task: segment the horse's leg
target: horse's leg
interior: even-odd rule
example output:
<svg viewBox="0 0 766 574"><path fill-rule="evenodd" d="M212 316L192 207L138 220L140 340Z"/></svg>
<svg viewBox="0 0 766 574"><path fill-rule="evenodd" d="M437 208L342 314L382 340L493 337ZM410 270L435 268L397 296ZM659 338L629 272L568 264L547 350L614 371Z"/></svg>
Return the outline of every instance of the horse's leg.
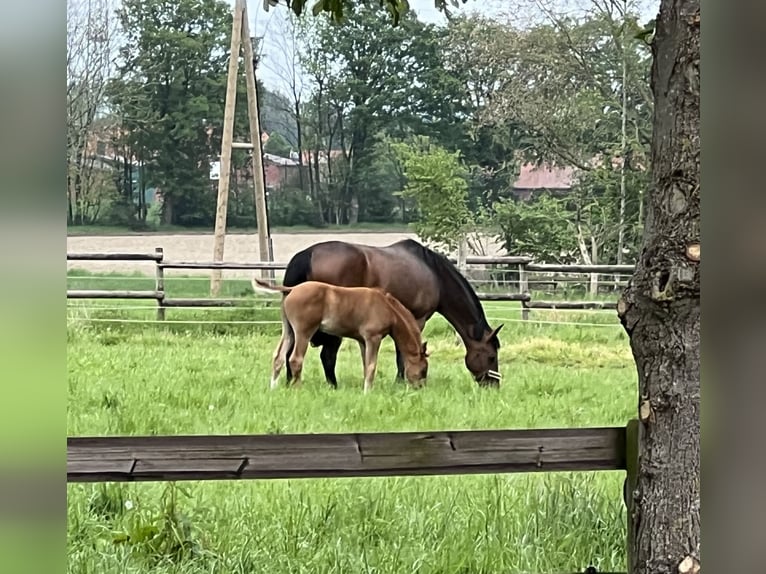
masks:
<svg viewBox="0 0 766 574"><path fill-rule="evenodd" d="M298 388L301 384L301 379L303 364L306 352L308 348L310 339L304 333L294 332L294 339L291 352L288 363L293 374L294 380L294 385Z"/></svg>
<svg viewBox="0 0 766 574"><path fill-rule="evenodd" d="M404 363L403 356L396 343L394 343L395 347L396 362L397 370L395 381L397 383L402 383L405 381L404 372Z"/></svg>
<svg viewBox="0 0 766 574"><path fill-rule="evenodd" d="M337 380L335 370L337 359L337 355L342 342L342 338L329 335L325 335L322 340L323 347L320 353L320 357L327 383L337 389Z"/></svg>
<svg viewBox="0 0 766 574"><path fill-rule="evenodd" d="M378 354L382 338L378 336L365 339L365 369L364 390L365 394L372 390L376 370Z"/></svg>

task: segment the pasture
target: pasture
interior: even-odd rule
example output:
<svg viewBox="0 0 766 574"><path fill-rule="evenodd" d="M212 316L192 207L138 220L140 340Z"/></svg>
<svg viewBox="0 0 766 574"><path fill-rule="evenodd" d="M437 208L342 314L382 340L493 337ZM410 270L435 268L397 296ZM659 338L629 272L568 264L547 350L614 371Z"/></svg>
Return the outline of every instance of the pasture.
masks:
<svg viewBox="0 0 766 574"><path fill-rule="evenodd" d="M278 321L278 307L265 307L261 298L248 309L169 310L166 324L153 323L153 302L70 302L68 316L68 435L277 433L564 427L623 425L635 412L635 370L625 334L616 324L613 312L553 312L532 314L546 322L521 322L518 304L487 302L485 306L491 326L506 321L501 336L500 369L504 377L500 390L479 389L463 366L463 350L447 323L437 316L428 323L424 336L431 352L428 386L416 391L396 383L392 340L383 341L374 391L365 397L362 392L362 367L356 343L345 341L338 357L339 390L333 391L324 383L317 349L308 349L303 388L268 390L271 355L279 336L279 324L254 321ZM418 572L424 573L577 572L592 563L604 572L625 568L625 515L621 472L547 474L119 484L68 485L68 571L73 573L140 572L179 573ZM139 288L144 278L79 275L69 278L69 288ZM184 296L204 295L207 279L168 278L167 291ZM247 281L228 281L221 295L241 295L250 289ZM556 320L587 325L554 324Z"/></svg>

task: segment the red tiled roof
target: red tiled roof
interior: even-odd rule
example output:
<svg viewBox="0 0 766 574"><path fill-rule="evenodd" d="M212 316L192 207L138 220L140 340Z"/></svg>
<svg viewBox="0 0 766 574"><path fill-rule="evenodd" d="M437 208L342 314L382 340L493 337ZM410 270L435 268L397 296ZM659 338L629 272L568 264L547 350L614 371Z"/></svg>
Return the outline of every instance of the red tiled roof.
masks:
<svg viewBox="0 0 766 574"><path fill-rule="evenodd" d="M574 168L570 167L547 166L543 165L539 166L530 163L526 163L521 166L520 174L514 183L514 189L548 189L552 190L563 189L570 189L573 184L575 172Z"/></svg>

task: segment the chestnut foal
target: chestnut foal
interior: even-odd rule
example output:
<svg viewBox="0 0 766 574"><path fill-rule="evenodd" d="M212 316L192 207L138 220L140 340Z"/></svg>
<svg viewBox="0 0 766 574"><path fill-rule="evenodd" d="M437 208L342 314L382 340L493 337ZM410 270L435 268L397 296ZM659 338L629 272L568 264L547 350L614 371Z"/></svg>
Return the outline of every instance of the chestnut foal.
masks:
<svg viewBox="0 0 766 574"><path fill-rule="evenodd" d="M390 334L403 355L406 379L412 385L418 387L425 383L428 367L426 343L422 342L420 328L412 314L392 295L378 288L356 287L343 287L309 280L294 287L274 286L256 279L257 283L267 289L285 293L282 304L282 336L274 353L271 383L272 390L277 386L280 372L287 359L296 385L300 384L303 361L312 336L320 329L335 336L355 339L360 345L364 368L364 393L369 392L372 388L376 370L378 353L382 339Z"/></svg>

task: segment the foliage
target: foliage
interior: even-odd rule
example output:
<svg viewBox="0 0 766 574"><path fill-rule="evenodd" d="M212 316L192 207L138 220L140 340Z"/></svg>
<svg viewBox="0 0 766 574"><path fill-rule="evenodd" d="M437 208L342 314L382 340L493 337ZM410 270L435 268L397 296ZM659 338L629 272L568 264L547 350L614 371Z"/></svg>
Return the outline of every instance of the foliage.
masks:
<svg viewBox="0 0 766 574"><path fill-rule="evenodd" d="M111 84L111 101L124 129L122 142L128 153L151 165L154 179L162 193L165 222L192 225L211 222L215 207L208 173L210 158L215 156L223 118L228 40L231 18L227 3L216 0L125 0L117 12L125 42L120 51L119 74Z"/></svg>
<svg viewBox="0 0 766 574"><path fill-rule="evenodd" d="M509 255L528 255L541 262L562 263L574 262L577 251L571 224L571 213L566 209L565 200L546 193L532 200L524 201L513 198L504 199L495 204L495 222L499 229L498 238Z"/></svg>
<svg viewBox="0 0 766 574"><path fill-rule="evenodd" d="M278 132L272 132L264 147L264 152L276 155L282 157L289 158L292 147L288 141Z"/></svg>
<svg viewBox="0 0 766 574"><path fill-rule="evenodd" d="M93 156L99 152L89 145L98 134L103 123L99 117L103 110L106 88L112 69L111 61L115 34L114 18L108 0L70 0L67 4L66 93L66 106L67 218L68 224L91 224L98 220L104 203L109 199L110 191L104 183L105 179L111 176L111 170L100 167Z"/></svg>
<svg viewBox="0 0 766 574"><path fill-rule="evenodd" d="M315 150L327 151L340 149L344 164L328 176L324 201L325 205L337 205L344 213L343 219L352 224L375 211L361 207L367 204L392 205L392 190L376 186L377 165L376 143L384 135L401 138L413 133L435 134L448 133L455 121L455 108L459 86L444 74L440 40L443 33L433 26L424 24L408 13L397 27L380 26L380 7L361 3L348 9L342 24L321 23L306 31L305 43L312 48L301 53L301 64L313 80L315 90L303 117L310 118L307 136Z"/></svg>
<svg viewBox="0 0 766 574"><path fill-rule="evenodd" d="M443 239L448 227L458 236L474 229L499 228L513 252L539 248L544 255L600 264L636 256L643 220L643 198L648 184L652 102L648 79L650 56L635 15L618 3L591 3L578 19L545 7L543 21L526 23L468 15L451 18L445 27L426 25L409 9L394 27L384 22L390 15L384 2L343 2L343 18L287 18L284 22L284 55L264 51L262 65L279 66L287 96L259 87L262 127L271 137L265 151L287 156L290 148L301 153L300 181L288 184L297 188L271 193L269 209L274 222L318 225L419 220L423 233ZM219 154L230 21L227 6L214 0L127 0L120 17L126 33L118 77L111 82L111 117L120 123L119 154L136 157L138 174L118 165L114 173L119 197L102 201L99 218L116 222L148 217L148 209L137 201L146 185L158 186L164 198L163 223L212 226L215 203L214 185L207 179L207 163ZM460 159L459 202L445 206L433 197L421 206L412 188L402 194L407 179L394 148L421 137ZM512 202L514 182L524 161L577 168L577 182L561 205ZM252 161L247 154L234 152L229 225L253 225L250 184ZM520 230L549 210L567 222L574 248L555 231L563 222L520 239ZM234 131L249 140L246 106L238 105ZM318 11L332 12L341 4L317 3ZM186 39L182 19L197 33ZM246 101L242 77L238 102ZM455 224L425 224L428 219ZM476 236L468 240L480 251ZM432 181L435 190L445 183Z"/></svg>
<svg viewBox="0 0 766 574"><path fill-rule="evenodd" d="M471 223L471 214L467 207L468 172L460 160L460 152L451 153L440 146L431 143L428 138L418 138L408 144L395 144L394 149L402 166L402 171L407 183L401 193L402 197L415 199L419 214L419 218L416 223L416 229L420 237L451 250L456 249L464 238Z"/></svg>
<svg viewBox="0 0 766 574"><path fill-rule="evenodd" d="M321 12L325 12L335 21L341 21L345 19L347 14L346 10L351 6L366 2L366 0L358 0L358 2L351 3L346 0L317 0L312 6L312 12L315 17ZM385 12L380 12L389 15L392 24L395 26L399 24L402 16L408 12L409 8L409 4L408 0L378 0L378 5L385 8ZM460 0L435 0L435 7L450 16L449 4L457 8L460 4ZM296 15L300 16L308 0L285 0L285 2L293 11ZM462 0L463 4L468 0ZM275 2L278 0L271 0Z"/></svg>
<svg viewBox="0 0 766 574"><path fill-rule="evenodd" d="M269 220L272 225L294 226L295 225L311 225L314 220L314 210L311 202L311 198L307 196L306 192L298 188L285 187L269 194Z"/></svg>

